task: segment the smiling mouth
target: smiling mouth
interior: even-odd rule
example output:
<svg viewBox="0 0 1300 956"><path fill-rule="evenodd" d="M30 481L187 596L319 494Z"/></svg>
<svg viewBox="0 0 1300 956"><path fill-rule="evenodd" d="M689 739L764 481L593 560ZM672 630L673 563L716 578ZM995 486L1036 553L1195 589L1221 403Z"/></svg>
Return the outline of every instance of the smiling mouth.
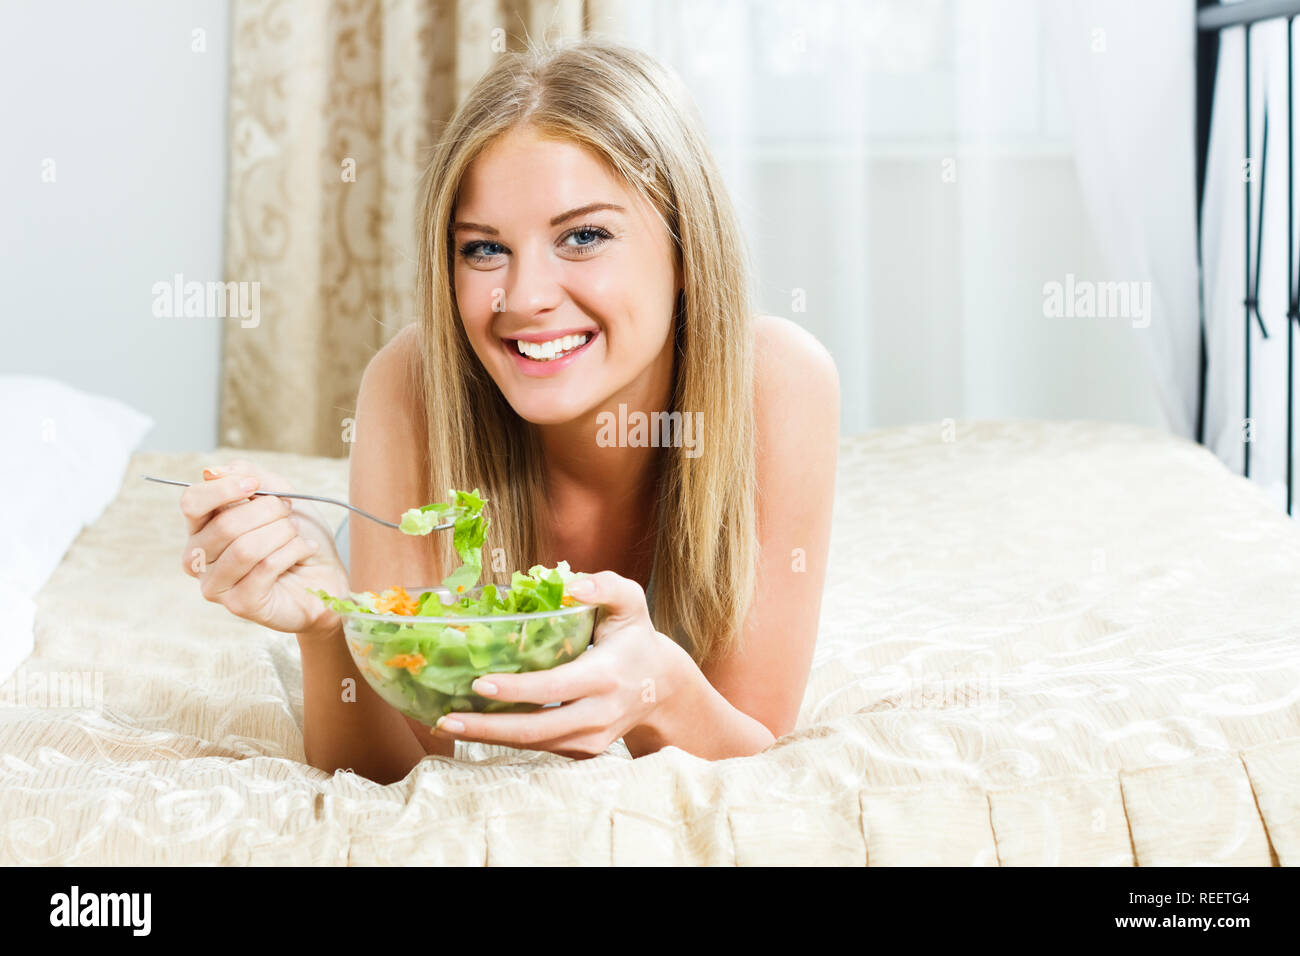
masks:
<svg viewBox="0 0 1300 956"><path fill-rule="evenodd" d="M524 358L542 364L558 360L574 354L587 346L597 333L591 332L567 335L549 341L537 343L516 339L508 339L504 340L511 349Z"/></svg>

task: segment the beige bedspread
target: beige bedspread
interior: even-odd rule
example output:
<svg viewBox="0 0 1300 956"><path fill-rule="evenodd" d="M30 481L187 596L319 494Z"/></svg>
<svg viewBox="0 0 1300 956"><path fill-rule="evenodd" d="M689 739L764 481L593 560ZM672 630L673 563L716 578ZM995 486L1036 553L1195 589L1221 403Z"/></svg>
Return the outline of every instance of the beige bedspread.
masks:
<svg viewBox="0 0 1300 956"><path fill-rule="evenodd" d="M137 454L117 501L78 539L38 599L37 652L0 690L0 863L517 864L1292 864L1300 862L1300 528L1201 447L1142 428L1092 422L959 422L952 442L937 423L884 430L843 441L830 568L819 643L797 730L760 755L709 763L673 747L633 762L621 745L588 762L462 742L456 759L428 757L402 782L383 787L345 772L330 775L302 764L300 668L294 639L253 626L204 601L179 565L183 534L175 490L137 480L140 472L183 477L235 455ZM343 495L346 461L253 453L304 488ZM61 708L35 691L66 673L94 674L103 699Z"/></svg>

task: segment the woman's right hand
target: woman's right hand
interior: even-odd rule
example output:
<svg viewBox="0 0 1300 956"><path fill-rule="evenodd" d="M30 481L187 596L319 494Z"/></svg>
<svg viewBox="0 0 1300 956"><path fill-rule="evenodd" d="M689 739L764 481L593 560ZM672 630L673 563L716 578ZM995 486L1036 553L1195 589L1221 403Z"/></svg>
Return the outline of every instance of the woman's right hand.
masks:
<svg viewBox="0 0 1300 956"><path fill-rule="evenodd" d="M263 471L241 459L222 469L205 469L204 478L185 489L179 503L190 530L182 560L185 572L199 580L203 597L228 609L232 614L278 631L297 634L321 634L334 630L339 617L307 589L322 589L339 597L348 594L348 576L338 556L330 530L315 510L291 499L265 495L252 496L254 491L292 491L290 485L281 477Z"/></svg>

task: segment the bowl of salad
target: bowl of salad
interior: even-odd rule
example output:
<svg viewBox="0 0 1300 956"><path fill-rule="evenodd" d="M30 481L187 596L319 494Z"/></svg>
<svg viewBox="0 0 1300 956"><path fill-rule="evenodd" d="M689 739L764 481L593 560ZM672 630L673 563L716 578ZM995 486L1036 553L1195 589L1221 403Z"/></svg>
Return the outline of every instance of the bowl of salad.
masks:
<svg viewBox="0 0 1300 956"><path fill-rule="evenodd" d="M483 697L470 689L475 679L488 673L519 673L549 669L578 657L591 643L597 607L582 603L566 593L566 584L586 574L571 571L566 561L551 569L540 565L513 574L508 589L491 584L475 586L481 572L481 549L489 522L481 513L485 502L476 490L472 493L452 491L452 502L414 509L403 516L402 531L421 535L454 522L454 545L465 563L446 577L440 587L357 592L345 597L313 592L340 615L348 649L359 672L380 697L400 712L428 726L450 712L533 712L543 704L501 701Z"/></svg>

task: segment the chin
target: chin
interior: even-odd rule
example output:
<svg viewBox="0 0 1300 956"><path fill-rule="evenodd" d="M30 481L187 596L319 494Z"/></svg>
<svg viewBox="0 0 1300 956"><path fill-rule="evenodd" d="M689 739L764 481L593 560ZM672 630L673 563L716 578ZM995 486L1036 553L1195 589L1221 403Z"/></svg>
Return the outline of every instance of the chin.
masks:
<svg viewBox="0 0 1300 956"><path fill-rule="evenodd" d="M515 394L506 396L510 405L521 418L535 425L542 426L562 425L580 419L598 404L593 400L578 399L571 395L539 396L527 396Z"/></svg>

